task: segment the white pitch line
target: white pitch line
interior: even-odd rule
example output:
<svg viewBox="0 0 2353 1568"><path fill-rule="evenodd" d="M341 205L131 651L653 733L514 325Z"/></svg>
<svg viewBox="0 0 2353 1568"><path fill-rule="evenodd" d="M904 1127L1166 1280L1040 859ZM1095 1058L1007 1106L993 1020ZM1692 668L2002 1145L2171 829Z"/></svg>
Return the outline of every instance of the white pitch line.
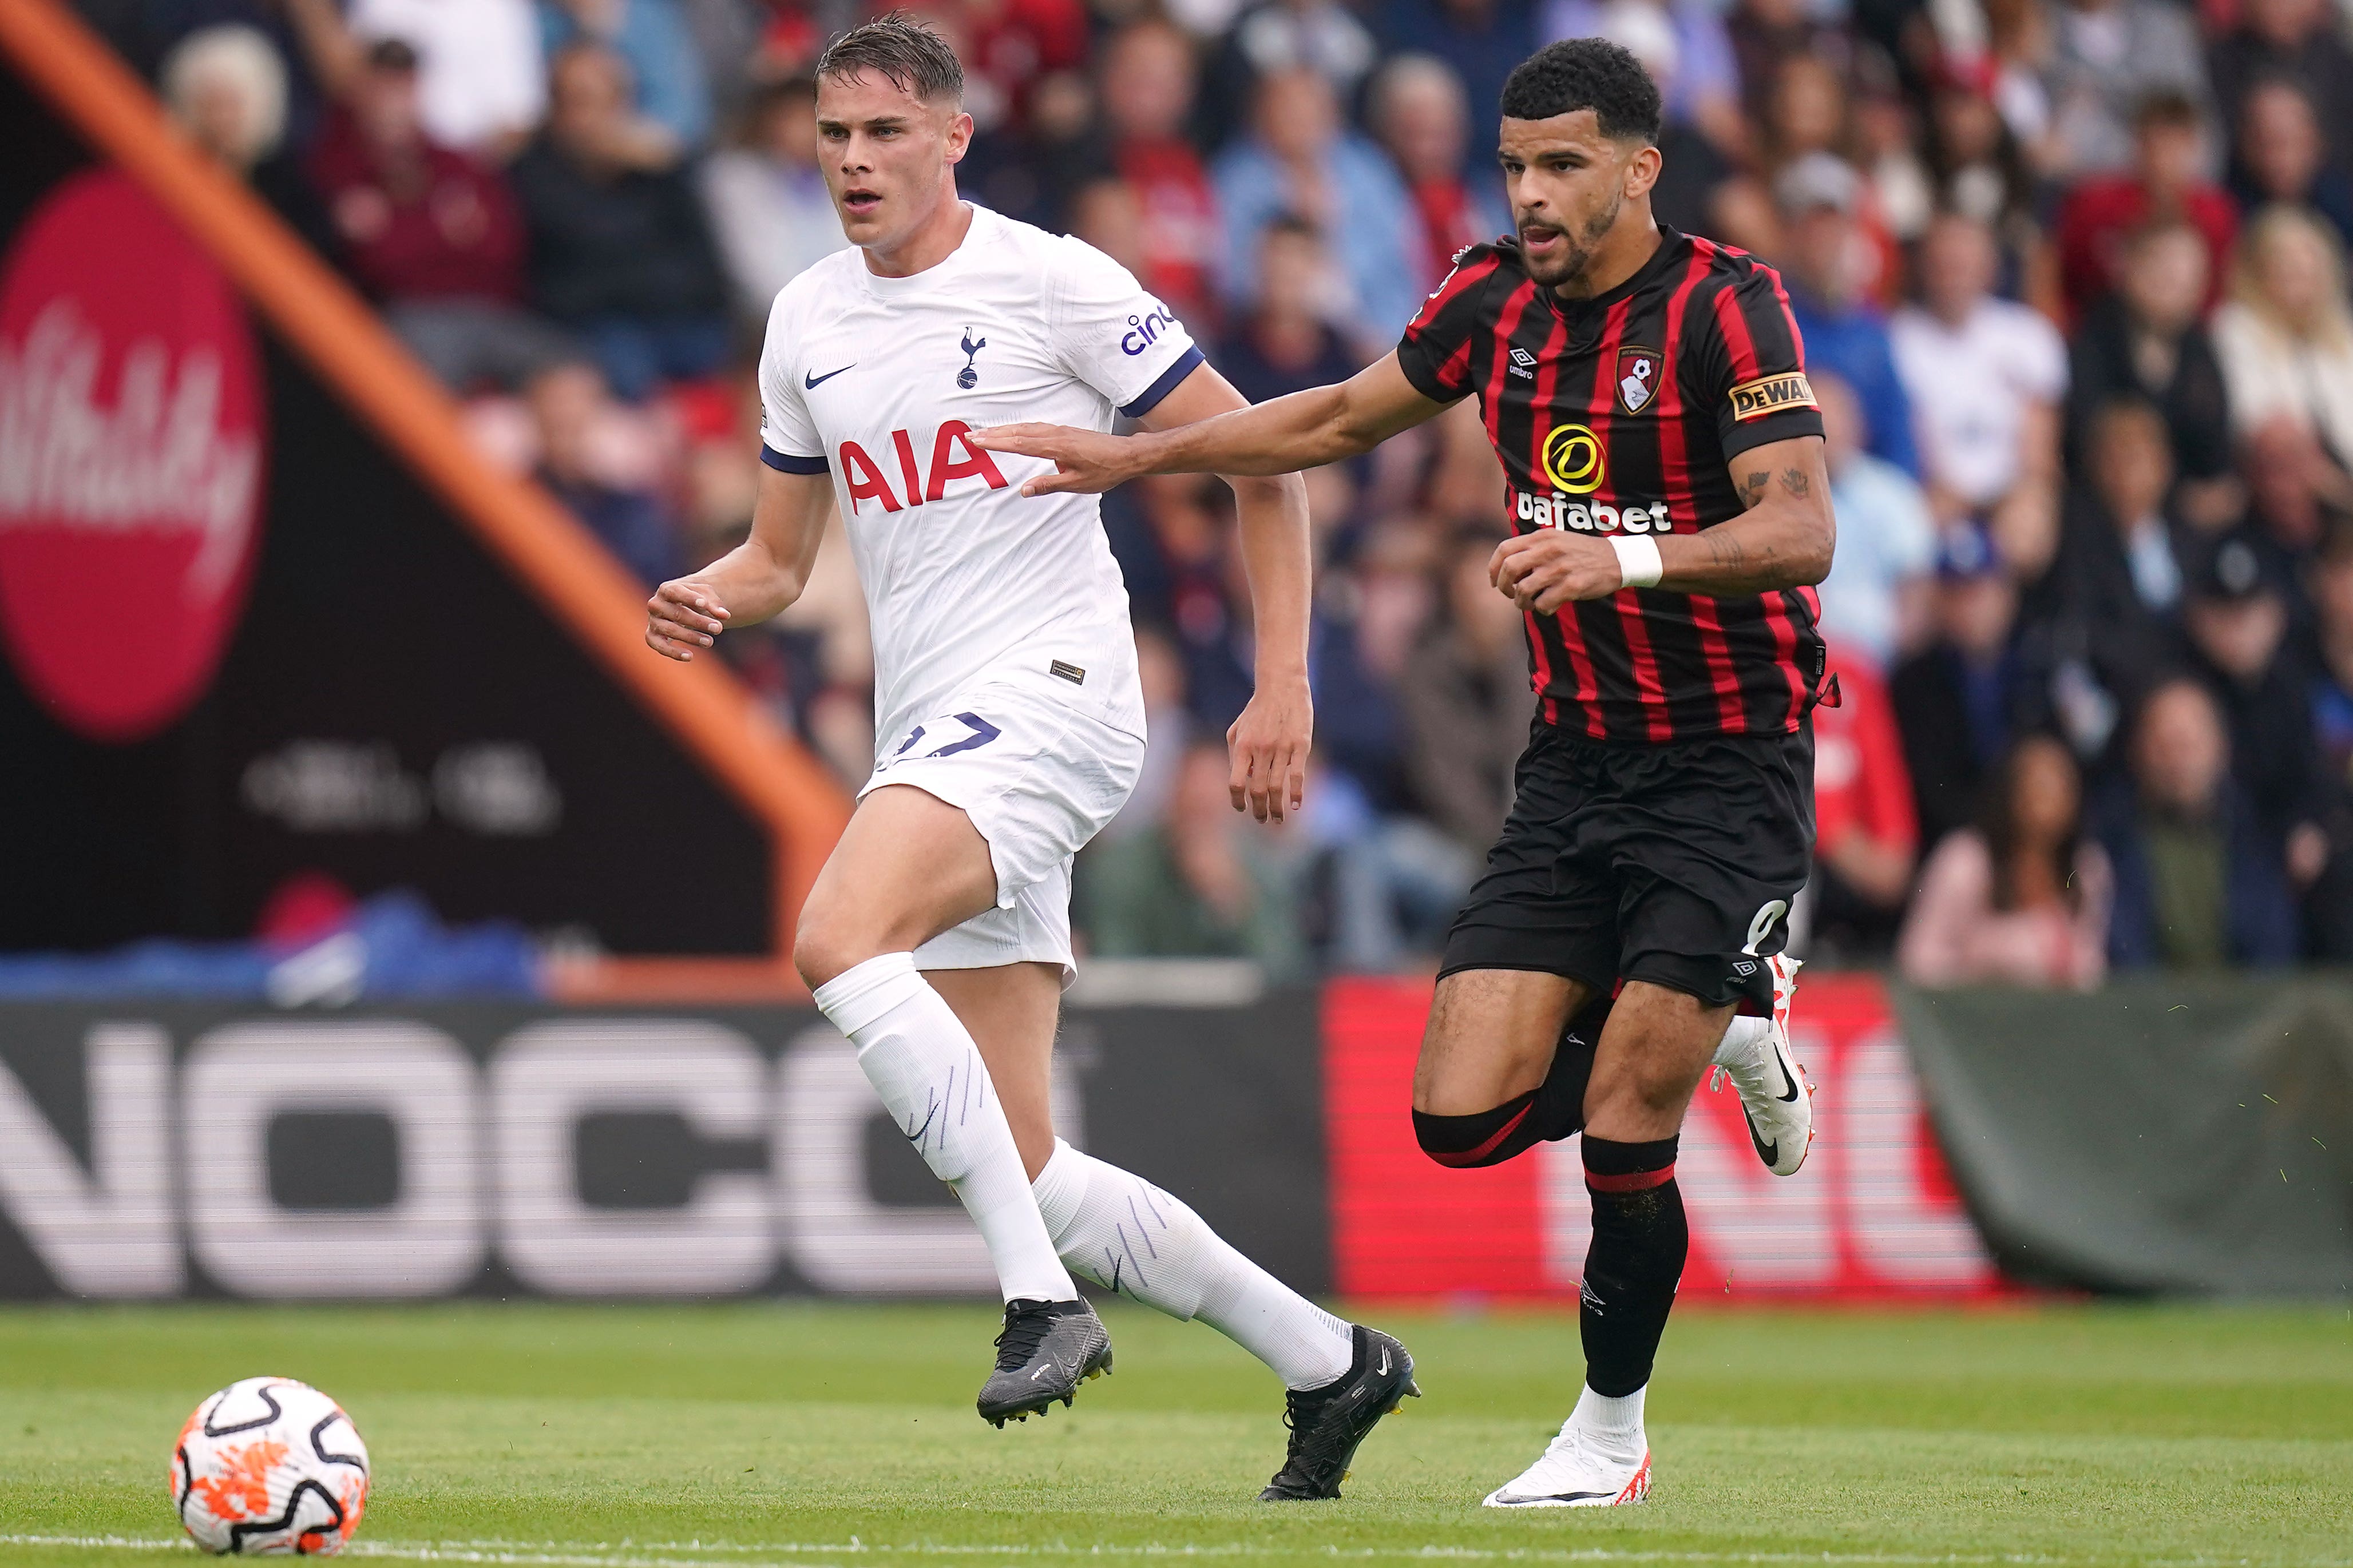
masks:
<svg viewBox="0 0 2353 1568"><path fill-rule="evenodd" d="M666 1552L724 1554L740 1568L819 1568L787 1555L759 1563L743 1563L743 1554L771 1553L849 1558L876 1553L920 1556L1157 1557L1318 1557L1329 1560L1401 1560L1579 1563L1801 1564L1863 1568L2091 1568L2129 1562L2144 1568L2245 1568L2253 1560L2243 1558L2151 1559L2053 1556L2024 1553L1714 1552L1577 1548L1490 1549L1438 1545L1391 1548L1285 1547L1246 1542L1060 1545L866 1542L854 1536L847 1542L575 1542L480 1540L446 1542L355 1542L344 1555L426 1563L512 1565L516 1568L712 1568L712 1556L644 1555ZM192 1542L182 1539L0 1533L0 1544L141 1551L194 1550ZM2306 1560L2299 1568L2353 1568L2353 1560Z"/></svg>
<svg viewBox="0 0 2353 1568"><path fill-rule="evenodd" d="M346 1548L343 1555L430 1563L527 1565L531 1568L712 1568L708 1559L621 1555L610 1553L499 1549L478 1546L439 1547L428 1543L357 1542ZM56 1536L27 1534L0 1534L0 1544L147 1551L194 1550L194 1543L187 1540L101 1536ZM818 1568L813 1564L779 1561L746 1568Z"/></svg>

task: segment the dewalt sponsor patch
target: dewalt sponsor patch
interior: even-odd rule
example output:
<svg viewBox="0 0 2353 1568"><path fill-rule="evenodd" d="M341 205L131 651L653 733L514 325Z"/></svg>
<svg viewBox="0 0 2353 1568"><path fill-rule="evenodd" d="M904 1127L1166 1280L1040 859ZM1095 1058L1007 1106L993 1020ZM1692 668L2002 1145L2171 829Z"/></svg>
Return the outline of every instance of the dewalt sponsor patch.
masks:
<svg viewBox="0 0 2353 1568"><path fill-rule="evenodd" d="M1788 408L1818 406L1807 377L1801 371L1757 378L1733 387L1729 395L1734 418L1743 423Z"/></svg>

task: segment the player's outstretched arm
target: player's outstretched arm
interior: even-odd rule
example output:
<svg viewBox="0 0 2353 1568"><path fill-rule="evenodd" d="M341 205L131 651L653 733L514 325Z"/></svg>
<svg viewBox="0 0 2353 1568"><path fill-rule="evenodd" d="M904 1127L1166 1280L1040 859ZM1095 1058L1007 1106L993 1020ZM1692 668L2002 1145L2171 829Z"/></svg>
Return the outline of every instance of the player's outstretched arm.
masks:
<svg viewBox="0 0 2353 1568"><path fill-rule="evenodd" d="M1395 434L1437 416L1448 405L1427 398L1407 379L1393 352L1345 382L1303 391L1183 426L1124 437L1043 424L1016 424L974 432L974 444L984 448L1052 460L1060 471L1032 478L1021 487L1024 496L1069 491L1100 493L1143 474L1196 472L1250 477L1288 474L1361 455Z"/></svg>
<svg viewBox="0 0 2353 1568"><path fill-rule="evenodd" d="M1524 609L1549 615L1567 603L1603 597L1627 585L1652 585L1679 592L1721 596L1744 595L1817 584L1828 574L1836 540L1821 437L1807 436L1758 446L1732 459L1729 468L1746 510L1743 515L1693 533L1644 535L1657 548L1657 578L1642 582L1629 578L1629 561L1611 539L1549 528L1504 541L1491 560L1491 580Z"/></svg>
<svg viewBox="0 0 2353 1568"><path fill-rule="evenodd" d="M697 573L663 584L648 601L647 643L656 653L687 663L729 625L753 625L778 614L800 596L813 567L832 500L831 478L824 472L809 475L786 473L762 466L752 528L747 541Z"/></svg>
<svg viewBox="0 0 2353 1568"><path fill-rule="evenodd" d="M1253 694L1229 731L1230 797L1236 810L1248 810L1260 821L1281 821L1302 805L1313 731L1313 707L1307 667L1313 562L1305 485L1294 475L1255 477L1223 475L1235 494L1242 552L1252 599L1255 658ZM1195 369L1139 421L1148 433L1178 429L1250 408L1249 403L1215 369L1205 363Z"/></svg>

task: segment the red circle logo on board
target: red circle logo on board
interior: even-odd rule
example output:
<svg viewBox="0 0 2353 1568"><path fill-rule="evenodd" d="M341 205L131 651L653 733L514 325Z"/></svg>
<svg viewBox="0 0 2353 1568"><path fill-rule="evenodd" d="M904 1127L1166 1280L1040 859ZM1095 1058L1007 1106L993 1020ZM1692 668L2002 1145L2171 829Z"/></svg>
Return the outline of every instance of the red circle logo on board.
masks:
<svg viewBox="0 0 2353 1568"><path fill-rule="evenodd" d="M242 305L227 278L153 200L119 171L95 170L67 180L33 211L0 268L0 642L32 694L61 722L90 738L121 742L149 736L177 720L207 688L242 604L259 525L263 479L264 413L258 355Z"/></svg>

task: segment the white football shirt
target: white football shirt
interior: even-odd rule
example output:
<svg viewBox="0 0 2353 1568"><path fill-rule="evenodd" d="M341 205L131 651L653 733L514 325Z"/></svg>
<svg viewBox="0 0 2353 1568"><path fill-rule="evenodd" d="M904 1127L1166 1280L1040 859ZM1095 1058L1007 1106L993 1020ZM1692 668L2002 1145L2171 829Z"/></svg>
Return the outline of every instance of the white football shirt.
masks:
<svg viewBox="0 0 2353 1568"><path fill-rule="evenodd" d="M1114 415L1143 416L1202 362L1184 326L1124 268L1092 247L976 207L965 239L945 261L911 278L877 277L855 247L821 258L780 291L770 313L761 366L764 461L786 473L829 471L871 617L879 748L955 694L999 679L1055 690L1082 710L1139 737L1145 731L1127 596L1092 495L1020 496L1018 485L1051 463L975 448L963 437L970 429L1027 420L1110 431Z"/></svg>

